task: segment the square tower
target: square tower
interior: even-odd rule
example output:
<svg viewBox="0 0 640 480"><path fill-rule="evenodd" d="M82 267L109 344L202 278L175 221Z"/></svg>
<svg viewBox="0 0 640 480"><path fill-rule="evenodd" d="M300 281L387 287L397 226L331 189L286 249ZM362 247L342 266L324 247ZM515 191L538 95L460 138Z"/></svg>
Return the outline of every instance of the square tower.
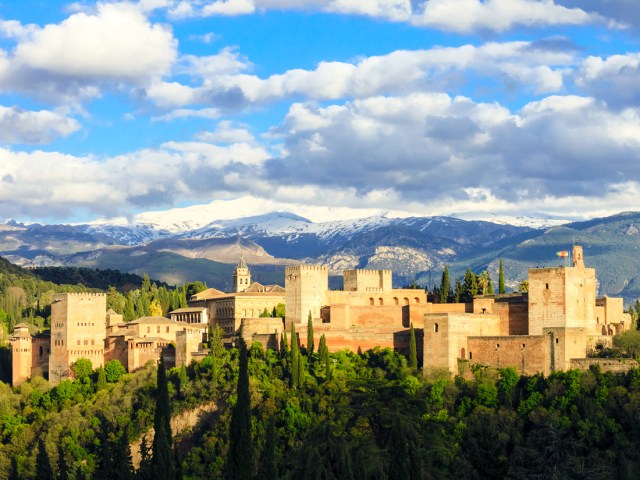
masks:
<svg viewBox="0 0 640 480"><path fill-rule="evenodd" d="M344 291L371 292L382 292L392 290L392 274L391 270L356 269L354 270L345 270L343 274L344 276Z"/></svg>
<svg viewBox="0 0 640 480"><path fill-rule="evenodd" d="M565 267L530 269L529 274L529 291L528 295L529 309L529 335L542 335L545 328L582 328L589 332L595 331L596 322L595 310L596 296L596 284L595 269L584 267L580 247L578 256L574 256L574 267Z"/></svg>
<svg viewBox="0 0 640 480"><path fill-rule="evenodd" d="M104 340L106 336L106 295L102 293L66 293L53 295L51 307L51 352L49 360L49 380L55 384L70 376L72 364L82 357L91 360L93 369L104 365Z"/></svg>
<svg viewBox="0 0 640 480"><path fill-rule="evenodd" d="M299 265L285 268L285 311L287 327L292 322L296 324L306 323L310 311L313 319L319 319L322 306L326 305L327 301L328 281L328 271L327 267L312 265Z"/></svg>

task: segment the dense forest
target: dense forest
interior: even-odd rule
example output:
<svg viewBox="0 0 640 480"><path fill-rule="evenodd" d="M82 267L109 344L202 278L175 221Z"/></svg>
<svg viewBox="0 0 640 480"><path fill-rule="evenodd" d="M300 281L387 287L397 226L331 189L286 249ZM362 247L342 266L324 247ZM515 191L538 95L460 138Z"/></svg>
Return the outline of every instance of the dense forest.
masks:
<svg viewBox="0 0 640 480"><path fill-rule="evenodd" d="M464 378L434 372L425 379L404 357L388 349L375 349L358 355L347 351L329 354L324 343L312 354L291 341L279 351L265 350L258 344L226 351L214 337L211 353L201 362L167 372L152 365L133 374L124 374L116 366L82 373L77 381L64 381L52 389L38 377L13 390L0 384L0 478L37 478L35 473L48 468L58 478L271 478L294 479L529 478L633 478L640 467L640 369L620 376L595 370L559 372L546 376L520 377L514 370L475 368ZM204 404L214 404L216 409L193 430L172 436L166 432L168 410L174 414ZM134 473L129 442L139 439L153 424L162 434L144 437L141 467Z"/></svg>

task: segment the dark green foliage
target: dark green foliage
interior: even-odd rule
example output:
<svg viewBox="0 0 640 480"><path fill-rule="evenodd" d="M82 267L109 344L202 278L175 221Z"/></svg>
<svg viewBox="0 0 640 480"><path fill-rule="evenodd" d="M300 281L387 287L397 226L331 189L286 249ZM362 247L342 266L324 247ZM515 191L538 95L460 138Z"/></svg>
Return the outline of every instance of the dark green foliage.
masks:
<svg viewBox="0 0 640 480"><path fill-rule="evenodd" d="M460 296L460 301L465 302L469 302L473 301L473 297L478 294L478 282L476 274L471 271L470 267L468 267L464 277L462 288L462 292Z"/></svg>
<svg viewBox="0 0 640 480"><path fill-rule="evenodd" d="M454 296L454 303L459 303L461 300L462 295L463 291L463 286L459 278L457 278L455 283Z"/></svg>
<svg viewBox="0 0 640 480"><path fill-rule="evenodd" d="M314 346L314 341L313 322L310 310L308 315L307 330L307 355L310 356L313 354L315 345Z"/></svg>
<svg viewBox="0 0 640 480"><path fill-rule="evenodd" d="M500 259L499 266L499 288L498 293L500 294L504 294L505 292L505 282L502 259Z"/></svg>
<svg viewBox="0 0 640 480"><path fill-rule="evenodd" d="M239 338L239 370L237 388L237 401L232 411L229 432L229 447L225 469L225 478L229 480L243 480L252 478L253 460L253 447L251 435L251 399L249 389L248 360L246 344Z"/></svg>
<svg viewBox="0 0 640 480"><path fill-rule="evenodd" d="M115 480L130 480L134 478L132 459L128 433L128 429L124 428L122 433L115 446L113 454L113 468L114 472L112 478Z"/></svg>
<svg viewBox="0 0 640 480"><path fill-rule="evenodd" d="M105 368L101 367L97 370L96 389L98 391L104 389L107 385L107 380Z"/></svg>
<svg viewBox="0 0 640 480"><path fill-rule="evenodd" d="M265 445L260 458L258 475L257 477L262 479L277 480L278 476L277 471L277 467L275 455L276 455L276 421L275 417L271 417L268 421L266 431Z"/></svg>
<svg viewBox="0 0 640 480"><path fill-rule="evenodd" d="M442 276L439 292L440 292L440 303L448 303L448 299L450 295L451 286L448 266L445 266Z"/></svg>
<svg viewBox="0 0 640 480"><path fill-rule="evenodd" d="M162 355L158 365L157 377L156 400L156 406L154 416L154 427L155 433L152 447L152 451L154 478L157 480L173 480L175 476L175 470L173 453L172 448L172 434L170 424L170 404L168 390L168 383Z"/></svg>
<svg viewBox="0 0 640 480"><path fill-rule="evenodd" d="M411 322L409 334L410 333L409 361L409 366L414 372L417 371L418 367L417 350L415 333L413 325Z"/></svg>
<svg viewBox="0 0 640 480"><path fill-rule="evenodd" d="M133 288L139 288L142 284L144 278L136 274L122 272L122 271L110 269L96 269L72 267L37 267L29 270L42 280L59 284L82 284L89 288L106 290L110 287L113 287L120 291L127 291ZM167 283L155 281L155 284L169 288Z"/></svg>
<svg viewBox="0 0 640 480"><path fill-rule="evenodd" d="M53 471L50 459L45 447L45 443L41 438L38 443L38 450L36 460L36 479L53 479Z"/></svg>

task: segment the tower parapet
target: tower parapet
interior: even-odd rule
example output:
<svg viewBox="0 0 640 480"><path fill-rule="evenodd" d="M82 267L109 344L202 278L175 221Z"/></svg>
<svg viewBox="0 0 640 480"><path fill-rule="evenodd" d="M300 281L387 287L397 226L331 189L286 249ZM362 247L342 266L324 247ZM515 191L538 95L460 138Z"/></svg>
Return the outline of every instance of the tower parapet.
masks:
<svg viewBox="0 0 640 480"><path fill-rule="evenodd" d="M344 291L369 292L382 292L392 290L392 270L357 269L344 271Z"/></svg>

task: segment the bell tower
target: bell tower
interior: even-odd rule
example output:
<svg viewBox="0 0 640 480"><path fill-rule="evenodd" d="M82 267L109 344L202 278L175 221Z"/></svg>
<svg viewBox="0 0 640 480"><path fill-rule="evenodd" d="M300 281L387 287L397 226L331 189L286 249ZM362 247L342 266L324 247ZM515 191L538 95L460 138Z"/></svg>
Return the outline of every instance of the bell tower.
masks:
<svg viewBox="0 0 640 480"><path fill-rule="evenodd" d="M241 256L237 264L233 274L233 278L234 292L238 293L246 290L251 284L251 276L250 271L243 257Z"/></svg>

